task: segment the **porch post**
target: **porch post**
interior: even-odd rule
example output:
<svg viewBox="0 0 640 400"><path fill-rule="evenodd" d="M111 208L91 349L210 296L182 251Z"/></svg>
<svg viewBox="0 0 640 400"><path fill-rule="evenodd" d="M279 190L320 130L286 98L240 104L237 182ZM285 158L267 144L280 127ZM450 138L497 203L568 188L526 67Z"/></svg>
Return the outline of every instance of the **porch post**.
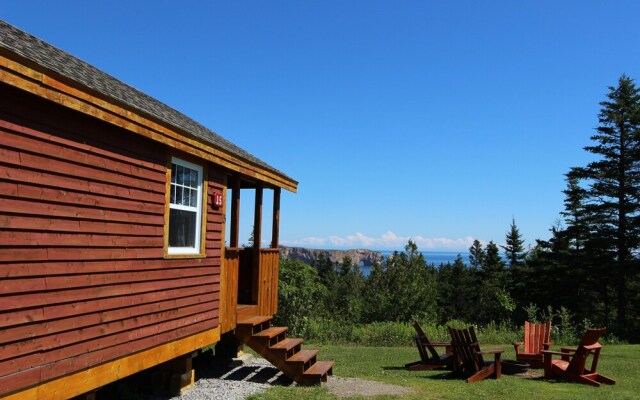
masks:
<svg viewBox="0 0 640 400"><path fill-rule="evenodd" d="M239 241L239 227L240 211L239 207L240 199L240 179L238 176L234 176L233 179L232 197L231 206L231 215L230 238L230 248L237 248Z"/></svg>
<svg viewBox="0 0 640 400"><path fill-rule="evenodd" d="M281 190L279 187L274 189L273 208L272 236L272 240L271 245L272 248L278 248L279 244L279 233L280 211L280 204Z"/></svg>
<svg viewBox="0 0 640 400"><path fill-rule="evenodd" d="M255 203L254 224L253 239L254 237L254 249L259 250L261 242L262 220L263 193L263 187L262 183L258 183L256 187Z"/></svg>
<svg viewBox="0 0 640 400"><path fill-rule="evenodd" d="M256 186L254 219L253 236L253 260L252 299L254 304L258 304L260 281L260 247L261 243L262 221L263 191L263 185L260 181Z"/></svg>

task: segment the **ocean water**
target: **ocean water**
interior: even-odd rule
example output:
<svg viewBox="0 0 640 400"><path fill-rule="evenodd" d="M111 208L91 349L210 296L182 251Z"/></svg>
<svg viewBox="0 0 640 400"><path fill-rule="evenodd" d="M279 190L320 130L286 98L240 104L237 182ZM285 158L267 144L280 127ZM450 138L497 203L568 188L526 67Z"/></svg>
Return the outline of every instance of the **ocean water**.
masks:
<svg viewBox="0 0 640 400"><path fill-rule="evenodd" d="M425 259L428 264L435 264L437 267L441 264L445 264L448 262L453 263L459 254L461 256L464 262L468 264L469 256L469 252L455 252L433 251L424 251L420 253L422 253ZM380 251L385 258L393 254L393 251Z"/></svg>
<svg viewBox="0 0 640 400"><path fill-rule="evenodd" d="M469 252L452 252L430 251L424 251L420 253L422 253L428 265L429 264L433 264L437 267L441 265L441 264L452 263L454 262L458 255L460 255L465 263L468 264L469 256ZM366 277L370 274L371 267L367 266L362 266L361 270ZM393 254L393 251L380 251L385 258Z"/></svg>

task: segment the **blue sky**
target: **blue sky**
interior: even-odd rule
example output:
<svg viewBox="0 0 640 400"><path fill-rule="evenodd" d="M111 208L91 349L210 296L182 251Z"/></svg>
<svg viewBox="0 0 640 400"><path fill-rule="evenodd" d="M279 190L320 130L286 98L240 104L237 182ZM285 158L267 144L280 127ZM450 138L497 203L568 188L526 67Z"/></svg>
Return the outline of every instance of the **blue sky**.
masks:
<svg viewBox="0 0 640 400"><path fill-rule="evenodd" d="M300 182L298 194L282 193L281 236L282 244L324 248L401 249L410 237L424 250L465 251L474 239L502 243L513 217L527 242L549 238L549 228L558 220L563 201L564 175L571 166L583 165L591 159L583 149L597 124L598 104L623 73L640 80L640 2L634 1L300 1L109 1L26 1L1 3L0 18L80 58L194 118ZM250 197L244 196L241 237L248 237L252 223Z"/></svg>

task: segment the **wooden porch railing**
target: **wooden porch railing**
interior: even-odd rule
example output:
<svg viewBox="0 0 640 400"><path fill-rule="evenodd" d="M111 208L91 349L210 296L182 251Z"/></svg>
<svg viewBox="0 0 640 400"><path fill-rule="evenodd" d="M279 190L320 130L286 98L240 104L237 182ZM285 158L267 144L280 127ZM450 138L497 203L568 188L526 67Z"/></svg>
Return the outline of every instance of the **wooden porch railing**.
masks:
<svg viewBox="0 0 640 400"><path fill-rule="evenodd" d="M272 316L277 313L278 301L278 284L279 262L279 249L260 249L260 256L259 282L258 293L258 303L260 315L265 316Z"/></svg>
<svg viewBox="0 0 640 400"><path fill-rule="evenodd" d="M220 321L221 333L225 333L234 329L237 321L236 314L238 291L239 263L241 249L235 248L226 248L221 273L221 293L219 315Z"/></svg>
<svg viewBox="0 0 640 400"><path fill-rule="evenodd" d="M235 329L237 321L237 304L251 304L257 306L259 315L266 316L272 316L277 312L278 290L279 249L260 249L258 262L254 262L254 248L226 248L223 268L221 274L222 289L221 293L220 316L221 334Z"/></svg>

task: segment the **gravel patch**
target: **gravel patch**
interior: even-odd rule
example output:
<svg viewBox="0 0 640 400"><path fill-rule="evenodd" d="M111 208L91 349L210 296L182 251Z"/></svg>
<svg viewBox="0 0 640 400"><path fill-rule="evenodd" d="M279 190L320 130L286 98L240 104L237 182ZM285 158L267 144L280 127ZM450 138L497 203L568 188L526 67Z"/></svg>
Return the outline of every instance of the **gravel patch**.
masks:
<svg viewBox="0 0 640 400"><path fill-rule="evenodd" d="M265 391L270 385L264 384L236 381L228 381L216 379L205 379L197 382L182 395L171 398L174 400L242 400L251 395Z"/></svg>
<svg viewBox="0 0 640 400"><path fill-rule="evenodd" d="M196 382L182 394L171 398L170 400L242 400L251 395L266 391L270 387L278 385L290 386L295 384L266 360L260 358L256 358L243 364L230 368L223 367L214 363L196 366Z"/></svg>
<svg viewBox="0 0 640 400"><path fill-rule="evenodd" d="M267 361L261 358L249 358L245 363L235 367L227 368L214 363L207 363L196 366L196 382L180 396L173 397L169 400L243 400L248 396L262 392L273 386L295 386L296 384L289 379ZM402 395L413 391L405 387L373 381L369 381L353 378L345 378L330 376L324 385L330 392L339 397L394 395Z"/></svg>

